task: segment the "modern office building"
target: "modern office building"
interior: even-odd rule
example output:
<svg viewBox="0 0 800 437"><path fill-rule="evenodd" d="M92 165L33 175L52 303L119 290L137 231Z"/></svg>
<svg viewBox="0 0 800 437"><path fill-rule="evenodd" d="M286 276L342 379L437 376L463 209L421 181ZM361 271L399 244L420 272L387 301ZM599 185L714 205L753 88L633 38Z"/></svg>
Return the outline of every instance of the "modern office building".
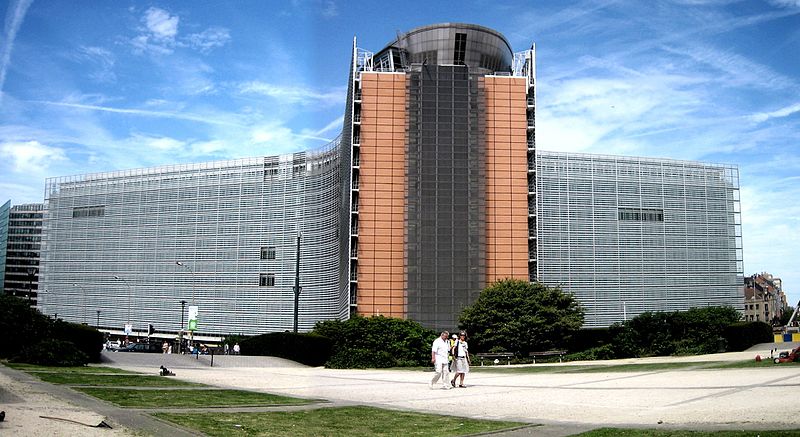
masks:
<svg viewBox="0 0 800 437"><path fill-rule="evenodd" d="M29 300L33 306L37 304L39 279L40 251L42 235L44 204L38 203L34 204L24 204L12 206L8 211L8 217L4 275L3 287L6 294L22 297Z"/></svg>
<svg viewBox="0 0 800 437"><path fill-rule="evenodd" d="M541 151L537 153L539 239L538 256L541 282L560 286L573 293L586 309L585 326L600 327L623 321L647 311L677 311L700 306L732 306L741 310L743 272L738 169L732 166L660 159L574 154Z"/></svg>
<svg viewBox="0 0 800 437"><path fill-rule="evenodd" d="M208 334L251 334L292 329L298 236L300 240L299 266L302 283L298 320L299 330L309 331L318 320L347 318L350 303L338 287L340 249L337 228L340 187L336 141L319 150L290 155L183 165L48 179L46 197L48 205L42 272L44 293L40 305L44 314L58 313L62 318L120 331L129 323L135 332L143 332L151 323L156 331L177 332L188 320L188 307L198 306L198 332Z"/></svg>
<svg viewBox="0 0 800 437"><path fill-rule="evenodd" d="M11 201L9 200L0 207L0 290L4 290L4 283L5 271L6 257L8 234L8 228L9 216L11 205Z"/></svg>
<svg viewBox="0 0 800 437"><path fill-rule="evenodd" d="M117 328L129 323L139 332L150 322L159 330L174 332L185 325L185 306L199 306L198 332L210 334L255 333L292 329L299 234L299 329L308 331L317 320L344 319L353 314L410 318L432 328L454 328L462 309L473 303L483 288L501 278L536 280L573 292L587 309L587 326L606 326L649 310L678 310L700 305L725 304L741 307L741 237L738 216L738 170L729 166L653 159L576 155L537 151L535 137L536 83L534 47L515 54L502 34L482 26L446 23L411 30L374 53L353 45L343 130L338 139L320 150L288 155L57 178L47 180L43 282L47 292L40 306L72 320L94 321L102 327Z"/></svg>

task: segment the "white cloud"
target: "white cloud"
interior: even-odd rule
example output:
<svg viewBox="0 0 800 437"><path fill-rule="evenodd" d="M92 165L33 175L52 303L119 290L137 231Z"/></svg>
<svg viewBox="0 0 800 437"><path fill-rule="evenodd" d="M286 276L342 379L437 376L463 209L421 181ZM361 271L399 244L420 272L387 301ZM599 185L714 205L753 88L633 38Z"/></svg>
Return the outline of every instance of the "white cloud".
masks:
<svg viewBox="0 0 800 437"><path fill-rule="evenodd" d="M323 7L321 11L322 16L326 18L330 18L334 17L338 15L338 10L337 6L335 2L331 0L327 0L323 2Z"/></svg>
<svg viewBox="0 0 800 437"><path fill-rule="evenodd" d="M171 15L165 10L155 7L150 7L145 13L143 20L152 36L158 39L167 40L175 38L178 32L179 17Z"/></svg>
<svg viewBox="0 0 800 437"><path fill-rule="evenodd" d="M95 68L87 75L92 79L98 82L105 83L112 83L116 81L116 76L113 70L116 60L114 54L108 50L100 47L86 46L80 46L77 51L72 57L79 62L88 64Z"/></svg>
<svg viewBox="0 0 800 437"><path fill-rule="evenodd" d="M343 88L327 92L318 92L308 88L293 86L287 86L277 85L256 81L251 81L239 85L239 91L243 94L254 94L263 95L280 101L284 103L295 104L302 104L315 105L319 104L330 105L337 105L344 101L344 97L345 92Z"/></svg>
<svg viewBox="0 0 800 437"><path fill-rule="evenodd" d="M771 0L770 3L780 7L793 7L800 8L800 0Z"/></svg>
<svg viewBox="0 0 800 437"><path fill-rule="evenodd" d="M752 121L759 122L763 122L773 118L779 118L786 117L793 114L800 112L800 102L794 104L774 111L768 112L763 112L754 114L750 117Z"/></svg>
<svg viewBox="0 0 800 437"><path fill-rule="evenodd" d="M143 146L152 149L163 151L172 151L182 149L186 143L176 139L164 136L152 136L141 134L135 134L126 141L130 142L135 147L139 147Z"/></svg>
<svg viewBox="0 0 800 437"><path fill-rule="evenodd" d="M209 53L213 48L221 47L228 43L231 39L229 30L221 27L211 27L199 33L192 34L186 37L186 40L189 46L203 53Z"/></svg>
<svg viewBox="0 0 800 437"><path fill-rule="evenodd" d="M690 47L680 48L673 46L661 48L669 52L687 57L697 62L712 68L718 73L725 73L726 77L717 77L716 80L728 86L736 87L741 86L763 89L780 89L793 88L797 86L794 80L776 72L764 65L752 61L741 55L712 47L698 45L694 42Z"/></svg>
<svg viewBox="0 0 800 437"><path fill-rule="evenodd" d="M23 22L26 12L33 0L20 0L15 3L12 0L7 9L8 13L5 20L5 24L2 41L0 44L0 104L2 101L3 89L7 71L11 59L11 55L16 35Z"/></svg>
<svg viewBox="0 0 800 437"><path fill-rule="evenodd" d="M178 119L183 120L198 122L206 124L242 127L242 125L234 120L226 119L224 117L210 116L186 113L182 111L180 112L159 111L125 108L117 108L105 106L92 105L64 102L42 101L33 101L33 103L39 103L47 105L65 107L95 111L107 112L149 117Z"/></svg>
<svg viewBox="0 0 800 437"><path fill-rule="evenodd" d="M10 142L0 143L0 154L11 161L15 172L22 173L42 173L47 170L51 163L55 161L62 161L67 159L66 155L62 149L47 146L33 140L25 142Z"/></svg>

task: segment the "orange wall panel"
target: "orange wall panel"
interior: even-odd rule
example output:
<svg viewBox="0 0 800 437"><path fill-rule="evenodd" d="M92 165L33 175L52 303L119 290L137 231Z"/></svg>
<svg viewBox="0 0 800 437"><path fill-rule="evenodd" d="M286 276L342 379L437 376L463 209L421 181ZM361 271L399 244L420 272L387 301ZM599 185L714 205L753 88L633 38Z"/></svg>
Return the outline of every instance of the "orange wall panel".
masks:
<svg viewBox="0 0 800 437"><path fill-rule="evenodd" d="M487 283L506 278L528 279L527 178L526 119L526 84L523 78L485 76L483 80L486 97L487 138L486 151L486 241Z"/></svg>
<svg viewBox="0 0 800 437"><path fill-rule="evenodd" d="M407 314L405 292L405 238L406 158L405 154L406 136L406 78L404 74L371 72L362 74L361 154L359 189L360 200L369 199L368 203L360 203L359 209L358 284L357 312L365 316L381 314L390 317L405 318Z"/></svg>

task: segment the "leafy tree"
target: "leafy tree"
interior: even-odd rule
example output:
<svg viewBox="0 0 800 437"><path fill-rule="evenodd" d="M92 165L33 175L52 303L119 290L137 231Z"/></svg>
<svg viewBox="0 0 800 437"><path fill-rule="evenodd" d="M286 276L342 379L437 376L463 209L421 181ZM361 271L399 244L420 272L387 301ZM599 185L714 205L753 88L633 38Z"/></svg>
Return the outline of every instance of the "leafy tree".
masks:
<svg viewBox="0 0 800 437"><path fill-rule="evenodd" d="M784 310L778 322L778 326L786 326L788 323L792 315L795 310L795 308L791 306L787 306Z"/></svg>
<svg viewBox="0 0 800 437"><path fill-rule="evenodd" d="M564 292L559 287L549 287L542 284L513 279L506 279L494 283L484 289L474 304L463 311L459 320L459 326L468 332L472 351L507 351L526 356L531 351L546 350L562 347L567 344L571 336L579 330L583 323L584 311L572 295Z"/></svg>

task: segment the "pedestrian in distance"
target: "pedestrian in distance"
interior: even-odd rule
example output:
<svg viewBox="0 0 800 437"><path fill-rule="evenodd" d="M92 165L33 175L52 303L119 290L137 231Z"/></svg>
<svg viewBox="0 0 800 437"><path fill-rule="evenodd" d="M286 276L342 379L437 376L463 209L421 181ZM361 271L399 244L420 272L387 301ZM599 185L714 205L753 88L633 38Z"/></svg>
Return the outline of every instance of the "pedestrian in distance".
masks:
<svg viewBox="0 0 800 437"><path fill-rule="evenodd" d="M434 365L435 369L435 374L430 382L429 386L432 390L435 384L441 379L443 389L449 389L452 387L448 384L449 380L449 357L450 353L449 332L443 331L437 339L432 343L431 352L431 361Z"/></svg>
<svg viewBox="0 0 800 437"><path fill-rule="evenodd" d="M465 374L469 373L470 359L468 348L468 344L466 340L466 331L461 331L455 344L453 349L455 370L456 374L451 381L451 386L456 388L456 380L460 378L460 382L458 387L462 388L466 387L464 383Z"/></svg>
<svg viewBox="0 0 800 437"><path fill-rule="evenodd" d="M448 369L451 373L455 370L453 366L454 364L454 347L458 337L456 334L452 334L452 335L448 340L449 348L450 348L448 360Z"/></svg>
<svg viewBox="0 0 800 437"><path fill-rule="evenodd" d="M233 347L233 354L235 355L239 355L240 353L240 347L238 343L235 343Z"/></svg>

